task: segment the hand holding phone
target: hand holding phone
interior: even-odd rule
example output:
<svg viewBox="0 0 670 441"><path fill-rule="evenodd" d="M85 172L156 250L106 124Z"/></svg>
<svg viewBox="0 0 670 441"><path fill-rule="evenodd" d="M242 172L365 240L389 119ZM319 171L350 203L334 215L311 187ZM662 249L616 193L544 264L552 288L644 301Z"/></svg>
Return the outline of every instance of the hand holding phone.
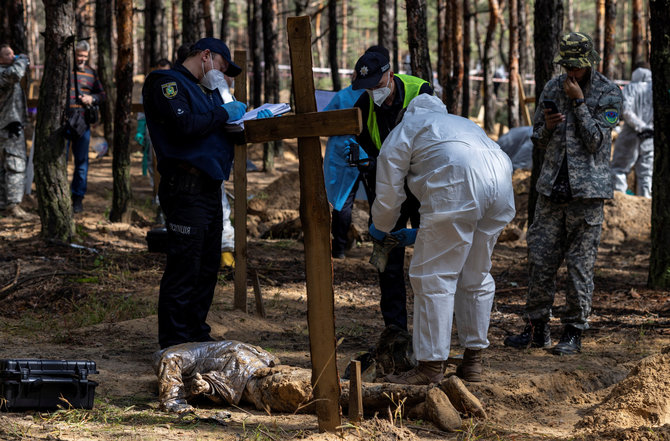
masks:
<svg viewBox="0 0 670 441"><path fill-rule="evenodd" d="M552 100L545 100L544 99L543 104L544 109L548 109L550 110L549 114L555 114L559 112L558 109L557 104Z"/></svg>

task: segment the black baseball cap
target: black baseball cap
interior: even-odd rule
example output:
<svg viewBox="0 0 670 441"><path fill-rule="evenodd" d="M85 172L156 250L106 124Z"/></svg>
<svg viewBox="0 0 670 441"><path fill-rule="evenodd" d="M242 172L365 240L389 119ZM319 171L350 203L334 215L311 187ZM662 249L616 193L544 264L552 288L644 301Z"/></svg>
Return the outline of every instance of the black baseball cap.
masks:
<svg viewBox="0 0 670 441"><path fill-rule="evenodd" d="M234 77L240 74L242 70L239 66L234 63L231 57L230 51L226 44L222 40L211 37L200 39L191 49L204 51L202 50L208 49L212 52L220 54L229 64L228 68L224 73L230 77Z"/></svg>
<svg viewBox="0 0 670 441"><path fill-rule="evenodd" d="M374 87L378 84L385 72L386 72L390 69L390 65L388 57L385 57L383 53L376 51L368 51L361 56L355 65L356 77L352 84L354 90L366 89L370 89Z"/></svg>

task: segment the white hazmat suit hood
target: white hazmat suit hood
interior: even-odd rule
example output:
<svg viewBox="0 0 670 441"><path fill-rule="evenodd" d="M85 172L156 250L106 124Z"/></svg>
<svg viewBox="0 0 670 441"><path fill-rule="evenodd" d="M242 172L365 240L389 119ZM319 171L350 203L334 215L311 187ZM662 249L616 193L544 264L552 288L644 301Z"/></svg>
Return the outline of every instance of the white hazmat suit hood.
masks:
<svg viewBox="0 0 670 441"><path fill-rule="evenodd" d="M449 353L452 318L455 314L461 346L471 349L482 349L488 346L487 332L495 288L495 284L490 273L492 252L500 232L515 215L511 162L505 153L474 123L467 119L448 114L446 107L437 97L422 94L411 101L402 120L383 143L377 163L376 198L371 210L374 224L381 231L391 231L399 216L400 206L406 197L403 186L406 178L409 189L420 200L420 225L409 274L415 297L414 307L413 340L416 358L420 361L447 360Z"/></svg>

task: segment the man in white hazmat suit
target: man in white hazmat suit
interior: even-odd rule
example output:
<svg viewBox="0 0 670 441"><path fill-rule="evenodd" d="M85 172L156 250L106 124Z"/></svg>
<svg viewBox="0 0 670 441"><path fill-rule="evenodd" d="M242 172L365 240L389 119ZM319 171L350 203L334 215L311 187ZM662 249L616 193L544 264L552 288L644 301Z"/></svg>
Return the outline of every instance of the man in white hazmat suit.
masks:
<svg viewBox="0 0 670 441"><path fill-rule="evenodd" d="M496 284L490 273L492 252L499 234L515 214L512 180L512 165L506 154L475 124L467 119L449 114L439 98L425 94L412 100L402 120L385 141L377 162L376 198L372 207L373 230L388 232L394 227L402 204L406 197L403 187L406 179L410 190L420 201L421 226L418 232L409 275L414 294L413 346L418 366L403 374L386 376L387 381L404 384L428 384L441 381L449 354L452 319L455 313L460 343L466 350L457 375L468 381L481 381L481 350L489 346L487 335Z"/></svg>
<svg viewBox="0 0 670 441"><path fill-rule="evenodd" d="M632 74L631 82L623 90L623 115L624 125L616 140L611 166L614 190L626 193L627 187L626 176L634 166L637 186L637 195L651 199L654 148L653 139L653 109L652 76L650 69L639 67Z"/></svg>

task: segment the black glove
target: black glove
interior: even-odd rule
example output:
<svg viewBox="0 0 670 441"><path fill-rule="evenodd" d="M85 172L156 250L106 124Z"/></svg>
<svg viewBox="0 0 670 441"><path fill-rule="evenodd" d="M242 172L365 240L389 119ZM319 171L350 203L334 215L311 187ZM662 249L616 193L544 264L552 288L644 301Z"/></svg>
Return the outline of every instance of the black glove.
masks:
<svg viewBox="0 0 670 441"><path fill-rule="evenodd" d="M644 129L644 130L638 133L637 134L638 137L640 141L644 141L650 138L653 138L654 134L654 133L653 129Z"/></svg>
<svg viewBox="0 0 670 441"><path fill-rule="evenodd" d="M22 124L18 121L14 121L14 122L9 123L5 128L9 134L9 138L13 138L14 137L18 138L20 135L23 128Z"/></svg>

